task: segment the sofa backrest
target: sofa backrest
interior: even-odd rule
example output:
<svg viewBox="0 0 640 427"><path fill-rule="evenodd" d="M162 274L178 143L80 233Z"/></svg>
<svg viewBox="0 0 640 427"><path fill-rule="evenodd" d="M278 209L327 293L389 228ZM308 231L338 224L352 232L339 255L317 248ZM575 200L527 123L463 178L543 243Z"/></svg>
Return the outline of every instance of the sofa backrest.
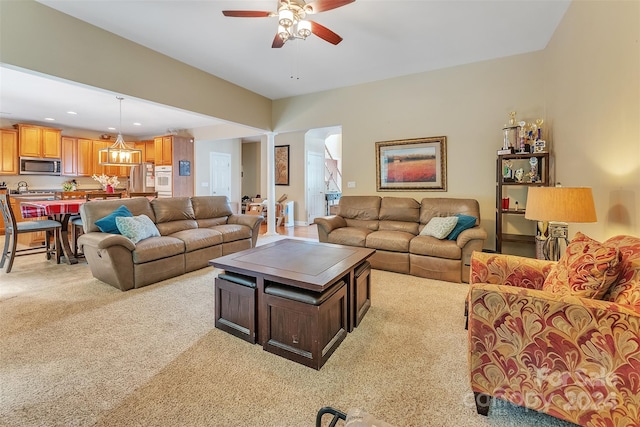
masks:
<svg viewBox="0 0 640 427"><path fill-rule="evenodd" d="M149 200L146 198L141 197L139 198L118 199L100 200L93 200L85 202L80 209L81 219L82 217L85 232L99 232L100 230L95 224L96 221L110 214L115 210L122 205L126 206L134 216L143 215L147 215L151 220L155 222L155 215Z"/></svg>
<svg viewBox="0 0 640 427"><path fill-rule="evenodd" d="M151 205L155 215L155 223L161 235L166 235L188 229L194 229L198 227L190 197L174 197L170 198L158 198L151 201Z"/></svg>
<svg viewBox="0 0 640 427"><path fill-rule="evenodd" d="M380 196L341 196L339 203L338 215L345 219L347 226L365 228L373 230L378 230L378 217L380 208L381 200Z"/></svg>
<svg viewBox="0 0 640 427"><path fill-rule="evenodd" d="M227 196L195 196L190 199L194 210L196 221L199 227L209 227L227 223L228 217L233 214Z"/></svg>
<svg viewBox="0 0 640 427"><path fill-rule="evenodd" d="M379 230L402 231L408 232L417 235L418 231L421 205L415 200L411 198L397 197L384 197L381 201L379 216Z"/></svg>
<svg viewBox="0 0 640 427"><path fill-rule="evenodd" d="M421 202L420 215L420 222L423 227L426 224L434 217L443 217L452 216L456 214L462 214L477 217L476 226L480 225L480 212L478 200L472 199L446 198L423 198Z"/></svg>

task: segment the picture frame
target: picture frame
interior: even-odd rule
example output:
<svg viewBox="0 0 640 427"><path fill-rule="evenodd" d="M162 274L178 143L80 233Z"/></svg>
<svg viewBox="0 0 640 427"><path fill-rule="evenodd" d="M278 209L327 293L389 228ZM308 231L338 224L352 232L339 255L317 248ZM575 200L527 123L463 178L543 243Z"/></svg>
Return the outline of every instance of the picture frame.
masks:
<svg viewBox="0 0 640 427"><path fill-rule="evenodd" d="M290 145L281 145L279 146L275 146L275 153L274 157L275 161L275 185L280 185L289 186L289 170L290 166L289 159L289 155Z"/></svg>
<svg viewBox="0 0 640 427"><path fill-rule="evenodd" d="M447 167L446 156L447 150L446 146L447 140L446 136L375 142L376 154L376 167L377 191L447 191Z"/></svg>
<svg viewBox="0 0 640 427"><path fill-rule="evenodd" d="M190 176L191 174L190 165L190 161L188 160L179 160L179 176Z"/></svg>

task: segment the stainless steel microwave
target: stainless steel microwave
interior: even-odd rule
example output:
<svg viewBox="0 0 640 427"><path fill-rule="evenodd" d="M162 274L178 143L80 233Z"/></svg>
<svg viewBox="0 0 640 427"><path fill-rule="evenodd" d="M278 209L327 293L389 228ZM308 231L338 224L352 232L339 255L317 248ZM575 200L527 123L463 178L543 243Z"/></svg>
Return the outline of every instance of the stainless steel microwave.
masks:
<svg viewBox="0 0 640 427"><path fill-rule="evenodd" d="M20 174L49 175L61 175L61 159L29 158L31 157L20 157Z"/></svg>

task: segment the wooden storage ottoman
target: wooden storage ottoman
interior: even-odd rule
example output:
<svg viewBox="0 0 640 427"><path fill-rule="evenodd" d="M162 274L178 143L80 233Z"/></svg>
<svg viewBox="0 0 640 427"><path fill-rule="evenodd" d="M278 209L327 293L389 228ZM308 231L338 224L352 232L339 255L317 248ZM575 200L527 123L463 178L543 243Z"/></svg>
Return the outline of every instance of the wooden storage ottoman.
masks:
<svg viewBox="0 0 640 427"><path fill-rule="evenodd" d="M224 273L218 275L215 280L215 327L251 343L256 343L256 283L255 278L236 274Z"/></svg>
<svg viewBox="0 0 640 427"><path fill-rule="evenodd" d="M345 281L341 280L336 283L321 293L311 291L275 283L265 283L265 295L264 302L266 317L266 335L263 347L267 351L319 370L347 335L347 289Z"/></svg>
<svg viewBox="0 0 640 427"><path fill-rule="evenodd" d="M355 268L354 274L353 313L353 317L352 321L354 326L357 327L368 310L371 305L371 265L367 260Z"/></svg>

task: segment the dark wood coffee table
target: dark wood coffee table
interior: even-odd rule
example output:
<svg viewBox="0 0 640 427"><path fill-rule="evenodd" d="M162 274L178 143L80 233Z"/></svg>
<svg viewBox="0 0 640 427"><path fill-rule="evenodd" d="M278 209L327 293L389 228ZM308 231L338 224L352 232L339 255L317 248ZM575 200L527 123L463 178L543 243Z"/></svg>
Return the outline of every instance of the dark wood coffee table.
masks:
<svg viewBox="0 0 640 427"><path fill-rule="evenodd" d="M256 342L264 345L267 334L267 309L265 305L265 284L273 283L297 289L321 293L341 280L345 280L347 288L347 328L350 333L355 325L355 269L376 252L372 249L346 246L302 240L284 239L272 243L210 260L209 265L222 269L229 273L236 273L255 278L256 282Z"/></svg>

